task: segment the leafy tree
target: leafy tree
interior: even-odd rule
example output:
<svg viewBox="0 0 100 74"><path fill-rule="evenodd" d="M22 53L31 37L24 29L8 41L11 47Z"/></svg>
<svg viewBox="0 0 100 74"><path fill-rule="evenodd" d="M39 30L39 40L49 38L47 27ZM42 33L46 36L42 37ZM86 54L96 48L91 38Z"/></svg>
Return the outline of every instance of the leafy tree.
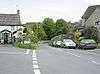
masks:
<svg viewBox="0 0 100 74"><path fill-rule="evenodd" d="M65 34L73 34L74 35L75 30L75 26L70 22L68 22L66 26L64 28L66 29Z"/></svg>
<svg viewBox="0 0 100 74"><path fill-rule="evenodd" d="M23 30L23 36L22 34L23 38L23 42L24 44L24 40L28 40L32 42L33 36L34 38L33 34L32 29L28 27L25 27Z"/></svg>
<svg viewBox="0 0 100 74"><path fill-rule="evenodd" d="M33 34L33 36L37 37L38 41L45 39L46 35L45 30L44 32L44 28L43 28L41 23L31 23L31 24L26 27L28 27L32 30Z"/></svg>
<svg viewBox="0 0 100 74"><path fill-rule="evenodd" d="M67 23L64 19L58 19L55 24L56 28L56 33L57 35L67 32L67 27L66 29L67 25L66 27Z"/></svg>
<svg viewBox="0 0 100 74"><path fill-rule="evenodd" d="M38 40L42 40L45 39L46 35L46 34L43 27L42 28L42 24L35 24L31 27L33 31L35 36L37 36Z"/></svg>
<svg viewBox="0 0 100 74"><path fill-rule="evenodd" d="M63 19L59 19L54 23L53 19L49 18L45 18L42 24L42 25L47 36L47 39L50 39L54 37L55 36L57 36L61 34L66 34L70 32L72 33L74 30L74 26L71 22L67 22Z"/></svg>
<svg viewBox="0 0 100 74"><path fill-rule="evenodd" d="M55 28L53 19L49 18L45 18L42 24L42 25L47 36L47 39L50 39L54 36Z"/></svg>
<svg viewBox="0 0 100 74"><path fill-rule="evenodd" d="M74 26L71 22L67 22L63 19L58 19L55 24L56 24L56 30L57 34L56 32L57 35L62 34L68 34L74 32Z"/></svg>

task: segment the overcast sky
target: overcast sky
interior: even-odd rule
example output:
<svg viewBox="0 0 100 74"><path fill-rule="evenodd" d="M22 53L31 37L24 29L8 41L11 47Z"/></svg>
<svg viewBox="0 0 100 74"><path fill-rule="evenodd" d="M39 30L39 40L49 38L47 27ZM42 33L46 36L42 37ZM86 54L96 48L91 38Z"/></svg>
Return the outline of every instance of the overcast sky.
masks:
<svg viewBox="0 0 100 74"><path fill-rule="evenodd" d="M89 5L93 5L100 4L100 0L0 0L0 13L16 13L17 8L18 9L20 10L20 14L22 23L31 22L36 22L41 21L39 22L43 21L44 18L49 17L55 19L53 20L59 19L61 18L66 20L67 21L71 21L73 22L78 21L82 18L81 17L84 13L86 9Z"/></svg>

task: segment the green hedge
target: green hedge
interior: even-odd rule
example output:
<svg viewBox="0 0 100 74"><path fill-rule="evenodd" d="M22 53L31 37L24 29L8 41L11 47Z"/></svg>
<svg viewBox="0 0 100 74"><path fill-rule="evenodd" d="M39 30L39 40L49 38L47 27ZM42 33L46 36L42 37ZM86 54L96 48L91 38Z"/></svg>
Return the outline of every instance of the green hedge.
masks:
<svg viewBox="0 0 100 74"><path fill-rule="evenodd" d="M14 48L15 47L27 49L36 49L37 48L37 44L30 43L28 44L17 43L13 43Z"/></svg>

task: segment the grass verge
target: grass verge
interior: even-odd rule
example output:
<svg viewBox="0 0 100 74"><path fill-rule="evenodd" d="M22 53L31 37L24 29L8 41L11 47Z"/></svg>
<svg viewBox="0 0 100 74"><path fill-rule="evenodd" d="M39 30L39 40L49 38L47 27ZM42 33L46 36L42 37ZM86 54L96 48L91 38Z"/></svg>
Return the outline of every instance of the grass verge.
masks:
<svg viewBox="0 0 100 74"><path fill-rule="evenodd" d="M13 43L13 46L19 48L29 49L33 50L37 48L38 45L33 43L24 44L22 43Z"/></svg>

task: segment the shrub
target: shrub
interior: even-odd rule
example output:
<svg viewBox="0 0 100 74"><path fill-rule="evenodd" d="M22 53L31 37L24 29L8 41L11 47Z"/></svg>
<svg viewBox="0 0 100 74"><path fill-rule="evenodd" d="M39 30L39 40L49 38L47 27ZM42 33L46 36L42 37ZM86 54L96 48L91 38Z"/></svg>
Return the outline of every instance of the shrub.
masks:
<svg viewBox="0 0 100 74"><path fill-rule="evenodd" d="M14 48L15 47L27 49L36 49L37 48L37 44L30 43L28 44L17 43L13 43Z"/></svg>
<svg viewBox="0 0 100 74"><path fill-rule="evenodd" d="M85 30L84 28L82 32L84 37L88 39L92 39L96 40L97 43L99 40L98 35L98 31L96 27L90 26L91 27L86 27Z"/></svg>
<svg viewBox="0 0 100 74"><path fill-rule="evenodd" d="M80 41L80 40L84 39L84 36L82 36L82 32L75 32L74 35L74 41L77 43L81 42Z"/></svg>
<svg viewBox="0 0 100 74"><path fill-rule="evenodd" d="M78 41L80 41L86 38L84 37L79 37Z"/></svg>

